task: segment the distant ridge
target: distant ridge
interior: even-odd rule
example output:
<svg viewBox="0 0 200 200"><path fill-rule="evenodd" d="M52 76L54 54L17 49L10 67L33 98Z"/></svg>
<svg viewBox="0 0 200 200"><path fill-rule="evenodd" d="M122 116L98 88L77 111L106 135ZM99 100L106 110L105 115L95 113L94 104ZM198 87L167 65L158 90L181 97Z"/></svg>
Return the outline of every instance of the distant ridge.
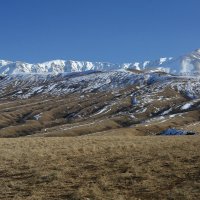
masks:
<svg viewBox="0 0 200 200"><path fill-rule="evenodd" d="M182 56L176 58L170 57L169 58L163 57L153 61L136 62L119 64L115 64L107 62L95 62L83 61L61 60L54 60L46 62L33 64L28 63L20 61L12 62L13 61L0 60L0 74L8 74L31 73L51 73L55 74L67 72L82 72L90 70L96 70L105 71L125 69L147 70L148 71L162 71L167 73L178 74L189 74L200 73L200 49L197 50Z"/></svg>

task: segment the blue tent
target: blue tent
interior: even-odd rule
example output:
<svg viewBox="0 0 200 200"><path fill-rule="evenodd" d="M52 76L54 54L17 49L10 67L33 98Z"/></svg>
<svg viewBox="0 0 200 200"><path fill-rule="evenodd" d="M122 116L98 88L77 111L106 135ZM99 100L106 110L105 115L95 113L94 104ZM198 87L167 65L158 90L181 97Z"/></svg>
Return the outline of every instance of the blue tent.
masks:
<svg viewBox="0 0 200 200"><path fill-rule="evenodd" d="M174 128L171 128L167 129L161 132L160 135L194 135L195 133L190 131L184 130L179 130Z"/></svg>

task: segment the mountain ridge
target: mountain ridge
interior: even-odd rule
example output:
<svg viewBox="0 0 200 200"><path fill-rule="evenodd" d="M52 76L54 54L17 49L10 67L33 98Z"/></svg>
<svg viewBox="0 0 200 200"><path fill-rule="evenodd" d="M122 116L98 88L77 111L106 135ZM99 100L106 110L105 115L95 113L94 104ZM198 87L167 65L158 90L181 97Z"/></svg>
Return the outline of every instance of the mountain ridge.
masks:
<svg viewBox="0 0 200 200"><path fill-rule="evenodd" d="M96 70L105 71L125 69L132 69L150 71L160 71L168 73L177 74L183 74L200 73L200 49L196 49L196 50L192 52L182 56L176 58L170 57L162 57L156 60L152 61L135 62L118 64L107 62L95 62L85 61L63 60L54 60L38 63L33 64L21 61L16 61L16 62L4 60L0 60L0 74L7 74L30 73L53 73L55 74L67 72L82 72L90 70Z"/></svg>

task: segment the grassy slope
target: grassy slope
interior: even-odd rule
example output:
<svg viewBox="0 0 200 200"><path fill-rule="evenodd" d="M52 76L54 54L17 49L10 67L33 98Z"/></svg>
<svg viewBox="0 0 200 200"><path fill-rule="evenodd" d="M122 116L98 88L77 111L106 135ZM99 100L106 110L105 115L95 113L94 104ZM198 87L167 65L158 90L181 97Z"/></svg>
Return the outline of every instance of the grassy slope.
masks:
<svg viewBox="0 0 200 200"><path fill-rule="evenodd" d="M47 200L56 199L139 199L198 199L200 195L200 136L187 136L171 137L149 136L135 136L118 134L118 136L111 135L107 136L83 136L71 138L30 138L0 139L0 199L17 199L38 200L43 199Z"/></svg>

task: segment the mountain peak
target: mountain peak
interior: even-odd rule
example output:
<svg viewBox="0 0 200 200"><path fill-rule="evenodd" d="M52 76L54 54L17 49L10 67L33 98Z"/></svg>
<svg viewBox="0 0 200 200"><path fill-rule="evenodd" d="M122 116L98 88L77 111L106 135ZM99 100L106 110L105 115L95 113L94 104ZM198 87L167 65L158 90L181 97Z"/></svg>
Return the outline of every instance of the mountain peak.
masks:
<svg viewBox="0 0 200 200"><path fill-rule="evenodd" d="M200 53L200 48L199 48L195 50L195 52Z"/></svg>

